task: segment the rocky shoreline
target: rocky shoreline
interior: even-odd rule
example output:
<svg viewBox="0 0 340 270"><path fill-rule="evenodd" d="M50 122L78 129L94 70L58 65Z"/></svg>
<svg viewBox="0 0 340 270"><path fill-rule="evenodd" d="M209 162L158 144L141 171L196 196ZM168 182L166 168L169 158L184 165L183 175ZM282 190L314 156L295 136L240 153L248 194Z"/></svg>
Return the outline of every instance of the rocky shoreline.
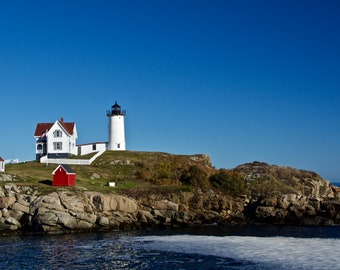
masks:
<svg viewBox="0 0 340 270"><path fill-rule="evenodd" d="M262 198L252 199L245 196L239 197L231 197L212 190L203 191L199 189L191 192L186 191L174 193L146 192L137 196L130 195L128 196L111 193L107 194L80 189L73 189L61 188L49 194L40 194L38 188L12 183L6 183L0 189L0 234L14 233L69 233L83 231L124 230L161 227L166 226L195 226L207 224L250 224L255 223L289 225L331 225L340 224L340 194L338 188L330 185L326 192L318 196L308 196L296 194L287 194Z"/></svg>

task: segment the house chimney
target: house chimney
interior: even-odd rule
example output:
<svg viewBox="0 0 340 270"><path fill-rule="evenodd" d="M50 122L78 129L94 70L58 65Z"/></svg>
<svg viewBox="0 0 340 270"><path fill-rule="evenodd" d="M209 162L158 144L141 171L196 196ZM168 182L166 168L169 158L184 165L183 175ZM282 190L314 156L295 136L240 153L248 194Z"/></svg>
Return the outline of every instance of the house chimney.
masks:
<svg viewBox="0 0 340 270"><path fill-rule="evenodd" d="M60 122L63 123L64 123L64 117L61 117Z"/></svg>

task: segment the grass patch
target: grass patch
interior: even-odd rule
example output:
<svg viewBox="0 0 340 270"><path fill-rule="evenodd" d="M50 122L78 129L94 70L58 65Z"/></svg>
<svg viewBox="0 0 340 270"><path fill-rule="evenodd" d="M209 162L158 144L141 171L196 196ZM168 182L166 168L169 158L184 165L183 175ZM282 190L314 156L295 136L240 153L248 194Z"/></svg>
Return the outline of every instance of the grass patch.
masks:
<svg viewBox="0 0 340 270"><path fill-rule="evenodd" d="M69 165L76 173L76 188L84 188L91 191L124 193L128 190L149 189L161 189L166 190L183 188L182 184L176 179L186 167L187 161L194 162L189 158L192 156L185 156L173 155L165 153L154 152L116 151L106 151L100 156L90 165ZM6 174L11 175L16 184L21 184L35 186L45 192L52 192L59 188L51 186L52 180L52 172L57 168L58 164L43 164L37 161L24 162L26 163L10 164L6 165ZM91 158L95 153L83 156L86 159ZM115 182L116 186L111 188L108 184L110 182ZM69 189L73 187L61 187ZM76 156L71 158L80 158Z"/></svg>

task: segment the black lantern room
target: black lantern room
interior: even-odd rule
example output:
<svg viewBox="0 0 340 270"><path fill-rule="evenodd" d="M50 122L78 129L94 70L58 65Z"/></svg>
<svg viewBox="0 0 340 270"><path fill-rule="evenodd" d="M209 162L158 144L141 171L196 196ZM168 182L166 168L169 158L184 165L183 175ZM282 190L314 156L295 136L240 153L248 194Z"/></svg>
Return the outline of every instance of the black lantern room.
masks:
<svg viewBox="0 0 340 270"><path fill-rule="evenodd" d="M111 108L111 110L107 111L107 115L110 116L117 115L121 115L125 116L125 114L126 114L124 110L122 110L120 104L119 106L117 102L115 102L115 103Z"/></svg>

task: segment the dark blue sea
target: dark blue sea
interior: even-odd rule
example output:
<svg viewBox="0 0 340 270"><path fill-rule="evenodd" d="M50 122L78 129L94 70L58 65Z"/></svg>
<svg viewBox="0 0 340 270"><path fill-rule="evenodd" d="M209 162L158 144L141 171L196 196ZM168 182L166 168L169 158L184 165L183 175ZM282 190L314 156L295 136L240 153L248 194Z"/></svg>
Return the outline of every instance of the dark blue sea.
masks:
<svg viewBox="0 0 340 270"><path fill-rule="evenodd" d="M0 263L1 269L196 269L329 269L340 269L340 226L320 227L235 226L219 226L179 229L172 229L126 232L94 233L80 234L0 236Z"/></svg>

